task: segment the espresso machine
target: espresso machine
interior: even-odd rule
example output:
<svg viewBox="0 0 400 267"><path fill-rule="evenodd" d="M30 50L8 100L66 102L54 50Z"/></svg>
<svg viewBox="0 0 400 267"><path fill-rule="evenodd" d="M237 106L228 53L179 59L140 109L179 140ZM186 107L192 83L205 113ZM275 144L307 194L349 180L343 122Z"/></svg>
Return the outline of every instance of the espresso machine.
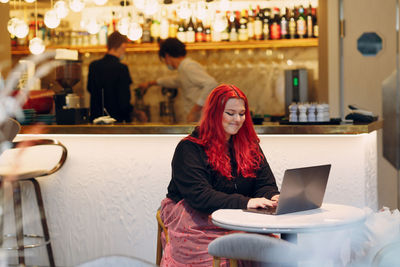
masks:
<svg viewBox="0 0 400 267"><path fill-rule="evenodd" d="M73 93L73 86L79 82L81 78L81 61L77 60L62 60L62 63L56 69L56 81L60 84L63 89L62 91L54 95L55 108L56 120L57 124L63 125L80 124L88 123L89 115L89 108L80 108L80 101L79 96Z"/></svg>
<svg viewBox="0 0 400 267"><path fill-rule="evenodd" d="M306 69L291 69L289 70L285 70L285 112L287 117L289 113L288 107L291 103L296 102L294 103L301 102L308 102L308 73Z"/></svg>
<svg viewBox="0 0 400 267"><path fill-rule="evenodd" d="M160 116L161 120L165 123L170 124L176 123L176 116L174 106L174 98L177 96L178 90L177 88L170 88L162 87L161 91L163 96L166 98L166 101L162 101L158 104L160 104Z"/></svg>

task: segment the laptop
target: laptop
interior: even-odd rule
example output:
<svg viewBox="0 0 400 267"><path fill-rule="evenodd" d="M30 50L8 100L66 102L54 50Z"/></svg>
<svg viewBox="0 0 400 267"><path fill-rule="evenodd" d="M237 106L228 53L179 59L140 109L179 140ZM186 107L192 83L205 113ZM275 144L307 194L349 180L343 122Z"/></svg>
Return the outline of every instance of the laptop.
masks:
<svg viewBox="0 0 400 267"><path fill-rule="evenodd" d="M330 171L331 164L323 165L299 168L289 169L285 171L282 183L278 205L275 207L245 209L244 211L275 215L285 214L289 213L314 209L321 207L325 192Z"/></svg>

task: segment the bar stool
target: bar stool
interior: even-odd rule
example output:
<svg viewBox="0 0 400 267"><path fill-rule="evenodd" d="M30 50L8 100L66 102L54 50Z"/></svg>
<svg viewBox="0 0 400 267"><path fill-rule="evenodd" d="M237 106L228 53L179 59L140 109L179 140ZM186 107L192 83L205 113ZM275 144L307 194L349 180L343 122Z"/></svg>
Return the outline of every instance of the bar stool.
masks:
<svg viewBox="0 0 400 267"><path fill-rule="evenodd" d="M13 193L13 200L16 234L9 234L3 235L3 212L1 215L0 224L1 238L6 237L4 238L16 237L17 245L16 247L6 247L5 249L18 251L18 263L23 266L25 266L25 260L24 249L42 246L46 246L50 266L55 266L48 227L45 212L40 186L36 179L37 177L46 176L54 173L62 167L67 157L67 150L65 146L56 140L48 139L36 139L26 141L12 142L12 149L16 149L22 146L26 149L30 147L48 145L59 146L62 150L62 152L59 160L51 170L36 170L27 172L15 173L11 170L4 169L0 169L0 178L1 202L3 199L4 181L8 182L6 178L9 177L14 177L10 182L11 182ZM43 236L32 234L24 234L23 223L23 219L21 197L21 189L20 182L29 181L33 184L37 203L40 215L42 230L43 228ZM24 238L32 238L43 241L35 244L25 245ZM3 246L3 240L1 240L1 246ZM4 207L3 202L1 206Z"/></svg>

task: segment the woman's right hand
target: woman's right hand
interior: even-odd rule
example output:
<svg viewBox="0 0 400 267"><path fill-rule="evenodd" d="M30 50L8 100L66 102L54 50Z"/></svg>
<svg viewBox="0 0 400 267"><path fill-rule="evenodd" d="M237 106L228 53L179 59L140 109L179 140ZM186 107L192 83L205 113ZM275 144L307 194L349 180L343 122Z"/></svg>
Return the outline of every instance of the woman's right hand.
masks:
<svg viewBox="0 0 400 267"><path fill-rule="evenodd" d="M265 208L268 206L273 207L277 205L277 202L269 200L263 197L261 198L252 198L248 201L247 208Z"/></svg>

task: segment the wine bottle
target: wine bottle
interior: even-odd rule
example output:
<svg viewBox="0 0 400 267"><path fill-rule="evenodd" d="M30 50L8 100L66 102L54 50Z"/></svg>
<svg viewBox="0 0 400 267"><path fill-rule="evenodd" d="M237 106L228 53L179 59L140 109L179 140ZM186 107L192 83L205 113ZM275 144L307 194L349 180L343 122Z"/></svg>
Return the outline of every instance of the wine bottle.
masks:
<svg viewBox="0 0 400 267"><path fill-rule="evenodd" d="M299 14L296 22L297 28L297 36L300 38L304 38L307 32L306 23L306 19L304 14L304 10L303 6L300 6L298 10Z"/></svg>
<svg viewBox="0 0 400 267"><path fill-rule="evenodd" d="M182 43L186 42L186 31L185 24L183 19L181 19L179 25L178 24L177 39L179 39Z"/></svg>
<svg viewBox="0 0 400 267"><path fill-rule="evenodd" d="M288 18L286 14L288 13L287 11L287 7L285 10L282 7L281 14L281 18L280 22L281 30L281 37L282 39L287 38L288 34Z"/></svg>
<svg viewBox="0 0 400 267"><path fill-rule="evenodd" d="M186 42L190 43L194 43L195 41L195 30L194 25L192 19L192 17L190 17L189 22L186 29Z"/></svg>
<svg viewBox="0 0 400 267"><path fill-rule="evenodd" d="M270 25L270 37L272 40L276 40L281 38L281 31L280 18L280 14L279 16L280 11L279 8L275 7L273 10L273 19Z"/></svg>
<svg viewBox="0 0 400 267"><path fill-rule="evenodd" d="M254 23L254 36L255 40L262 40L263 36L263 22L262 13L259 6L257 6Z"/></svg>
<svg viewBox="0 0 400 267"><path fill-rule="evenodd" d="M265 8L263 11L263 40L267 40L270 39L270 10L269 8Z"/></svg>
<svg viewBox="0 0 400 267"><path fill-rule="evenodd" d="M247 23L246 14L245 10L242 10L241 17L239 21L240 24L238 34L238 40L241 41L247 41L248 39L248 32Z"/></svg>
<svg viewBox="0 0 400 267"><path fill-rule="evenodd" d="M197 42L201 42L205 41L205 30L202 21L199 19L198 18L196 24L195 41Z"/></svg>
<svg viewBox="0 0 400 267"><path fill-rule="evenodd" d="M294 8L291 10L289 10L290 14L290 17L288 25L289 31L289 38L292 39L296 38L296 22L294 14Z"/></svg>
<svg viewBox="0 0 400 267"><path fill-rule="evenodd" d="M317 12L316 8L312 8L313 25L313 37L318 38L319 34L319 28L317 20Z"/></svg>
<svg viewBox="0 0 400 267"><path fill-rule="evenodd" d="M307 26L307 36L308 38L312 38L313 36L313 23L312 12L312 8L311 4L310 4L307 10L306 18Z"/></svg>

